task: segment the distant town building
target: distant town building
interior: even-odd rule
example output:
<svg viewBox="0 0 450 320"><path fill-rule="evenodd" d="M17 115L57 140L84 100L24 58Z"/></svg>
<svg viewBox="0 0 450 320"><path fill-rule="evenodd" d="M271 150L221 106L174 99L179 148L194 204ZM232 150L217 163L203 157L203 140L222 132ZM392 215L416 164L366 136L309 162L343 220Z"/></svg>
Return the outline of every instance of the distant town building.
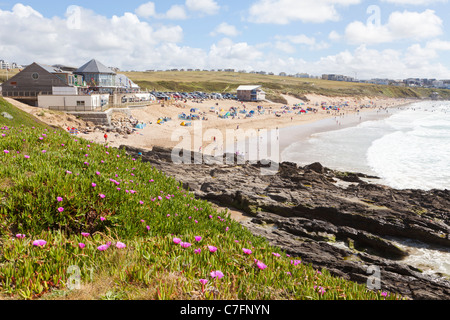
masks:
<svg viewBox="0 0 450 320"><path fill-rule="evenodd" d="M265 99L265 92L262 90L260 85L243 85L237 88L237 99L241 101L256 101L254 102L266 100Z"/></svg>

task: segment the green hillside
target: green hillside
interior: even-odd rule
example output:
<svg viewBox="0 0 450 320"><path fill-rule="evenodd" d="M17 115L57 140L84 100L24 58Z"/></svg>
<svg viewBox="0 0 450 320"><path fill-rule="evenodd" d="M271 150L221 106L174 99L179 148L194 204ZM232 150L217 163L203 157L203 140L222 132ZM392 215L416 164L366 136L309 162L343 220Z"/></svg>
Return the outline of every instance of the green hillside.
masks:
<svg viewBox="0 0 450 320"><path fill-rule="evenodd" d="M255 84L262 85L264 90L268 94L268 98L280 98L280 94L289 94L296 97L302 98L306 94L311 93L329 96L381 97L380 96L396 98L428 98L434 91L439 92L442 98L450 99L450 90L442 90L427 88L416 88L404 87L335 81L331 81L319 79L284 77L269 75L264 75L244 73L198 71L168 71L164 72L126 72L125 74L144 89L160 91L167 91L171 92L175 91L190 92L196 91L211 92L226 92L235 93L237 88L241 85L246 84Z"/></svg>
<svg viewBox="0 0 450 320"><path fill-rule="evenodd" d="M301 262L301 257L290 257L279 249L269 245L265 239L254 236L226 213L220 213L208 202L197 199L178 182L155 169L149 164L127 156L124 151L93 143L61 130L46 128L1 99L1 107L16 117L13 124L0 117L0 299L71 299L94 300L106 299L209 300L334 300L343 299L374 300L399 299L398 295L377 291L370 291L365 286L334 277L326 270L317 270Z"/></svg>

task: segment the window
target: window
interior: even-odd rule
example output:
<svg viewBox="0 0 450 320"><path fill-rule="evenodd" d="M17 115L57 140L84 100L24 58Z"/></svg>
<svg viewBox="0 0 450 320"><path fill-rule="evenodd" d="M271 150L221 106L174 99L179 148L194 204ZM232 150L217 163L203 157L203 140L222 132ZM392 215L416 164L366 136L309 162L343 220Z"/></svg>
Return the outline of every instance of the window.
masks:
<svg viewBox="0 0 450 320"><path fill-rule="evenodd" d="M77 101L77 106L85 106L85 101Z"/></svg>
<svg viewBox="0 0 450 320"><path fill-rule="evenodd" d="M38 80L39 76L39 74L35 72L36 73L34 73L31 75L32 79L37 80Z"/></svg>

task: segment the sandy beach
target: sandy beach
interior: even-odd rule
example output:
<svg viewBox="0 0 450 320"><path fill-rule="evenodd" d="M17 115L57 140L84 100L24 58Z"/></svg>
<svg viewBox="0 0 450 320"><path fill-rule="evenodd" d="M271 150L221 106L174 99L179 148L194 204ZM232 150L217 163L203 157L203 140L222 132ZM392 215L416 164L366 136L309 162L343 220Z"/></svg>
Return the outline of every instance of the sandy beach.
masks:
<svg viewBox="0 0 450 320"><path fill-rule="evenodd" d="M108 133L108 144L113 147L128 145L151 150L155 146L170 147L182 146L193 151L203 151L214 141L214 137L220 141L221 147L228 145L234 141L227 141L227 131L239 129L243 132L256 131L260 129L279 129L311 123L324 119L334 119L338 125L339 118L358 114L362 117L365 113L388 108L393 108L410 102L405 99L389 99L369 98L359 99L352 97L328 97L316 95L306 95L308 102L285 95L288 104L261 102L242 102L230 100L182 101L160 104L154 104L144 107L127 109L127 114L115 111L112 116L116 119L131 118L147 125L144 129L136 129L131 135L123 135L112 132ZM81 131L89 125L71 115L66 114L62 117L54 112L38 108L31 107L11 99L6 99L23 110L35 116L46 123L64 128L75 127ZM86 133L79 133L82 138L99 143L105 143L103 130ZM195 114L199 115L201 120L185 121L177 117L183 113L189 116L192 108L196 109ZM237 108L237 116L224 119L217 115L230 111L230 108ZM193 138L195 134L201 134L201 139L186 139L182 140L181 135L189 133ZM254 117L249 117L239 112L245 109L247 112L254 111ZM328 106L338 107L340 110L324 110L322 106ZM157 123L159 118L170 118L171 120L161 124ZM181 126L181 122L190 122L192 126ZM306 110L309 108L313 110L301 114L300 109ZM234 139L241 139L237 131ZM258 106L263 110L263 114L258 113Z"/></svg>

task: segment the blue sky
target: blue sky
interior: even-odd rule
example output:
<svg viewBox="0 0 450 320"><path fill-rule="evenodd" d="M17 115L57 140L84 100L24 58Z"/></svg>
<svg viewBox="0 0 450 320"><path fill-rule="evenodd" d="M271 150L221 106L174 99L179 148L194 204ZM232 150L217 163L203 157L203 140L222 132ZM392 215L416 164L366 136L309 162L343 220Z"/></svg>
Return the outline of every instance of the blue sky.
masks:
<svg viewBox="0 0 450 320"><path fill-rule="evenodd" d="M237 70L296 73L305 72L314 75L325 73L339 73L364 79L377 78L403 79L409 77L450 79L450 8L448 0L381 0L377 1L357 0L215 0L141 1L137 0L119 1L98 0L94 1L18 1L0 0L0 59L21 64L36 62L51 64L61 63L78 67L94 57L107 65L118 67L123 70L163 70L173 68L215 69L232 68Z"/></svg>

